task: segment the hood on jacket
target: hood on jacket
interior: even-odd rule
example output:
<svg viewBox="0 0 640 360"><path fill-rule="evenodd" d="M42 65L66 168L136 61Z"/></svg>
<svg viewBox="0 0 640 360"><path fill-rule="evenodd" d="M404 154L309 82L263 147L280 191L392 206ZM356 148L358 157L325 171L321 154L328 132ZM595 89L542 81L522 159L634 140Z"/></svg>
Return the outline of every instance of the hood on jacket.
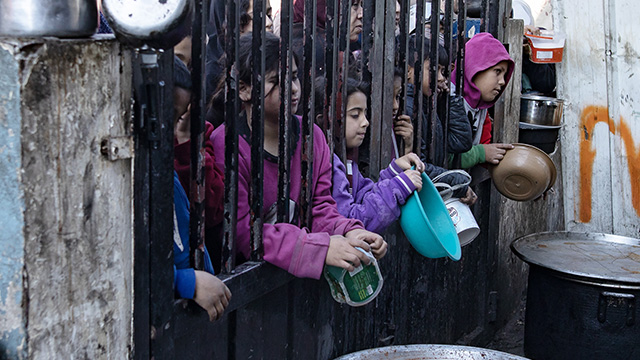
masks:
<svg viewBox="0 0 640 360"><path fill-rule="evenodd" d="M464 98L471 107L478 109L486 109L491 107L499 99L510 80L514 69L514 62L501 42L496 39L489 33L479 33L466 42L465 47L464 72ZM472 80L476 74L492 67L503 61L508 61L508 68L505 77L505 85L498 96L491 102L486 102L482 100L480 91L475 85ZM456 79L452 76L452 81L455 85Z"/></svg>

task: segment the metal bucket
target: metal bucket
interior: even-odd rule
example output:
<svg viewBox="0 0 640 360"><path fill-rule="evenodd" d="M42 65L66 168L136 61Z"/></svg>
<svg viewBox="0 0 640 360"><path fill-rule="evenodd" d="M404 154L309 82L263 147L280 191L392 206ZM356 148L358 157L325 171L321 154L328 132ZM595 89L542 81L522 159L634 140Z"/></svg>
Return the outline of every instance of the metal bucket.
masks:
<svg viewBox="0 0 640 360"><path fill-rule="evenodd" d="M350 354L344 355L334 360L390 360L456 360L526 360L526 358L494 350L467 346L447 345L431 345L419 344L417 345L399 345L365 350Z"/></svg>
<svg viewBox="0 0 640 360"><path fill-rule="evenodd" d="M66 37L79 37L90 36L96 32L99 16L96 0L0 0L0 36L23 37L39 37L43 36Z"/></svg>

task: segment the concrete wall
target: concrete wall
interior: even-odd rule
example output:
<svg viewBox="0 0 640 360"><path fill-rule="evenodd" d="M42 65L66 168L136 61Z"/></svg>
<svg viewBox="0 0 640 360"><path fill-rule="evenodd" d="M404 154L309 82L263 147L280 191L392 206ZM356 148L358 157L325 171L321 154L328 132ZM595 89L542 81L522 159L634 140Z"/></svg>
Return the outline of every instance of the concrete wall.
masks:
<svg viewBox="0 0 640 360"><path fill-rule="evenodd" d="M132 345L132 211L131 160L109 161L100 151L103 138L130 135L129 107L131 91L130 60L115 40L46 40L24 41L5 39L0 41L0 212L2 227L0 235L0 357L40 359L67 358L128 358Z"/></svg>
<svg viewBox="0 0 640 360"><path fill-rule="evenodd" d="M636 237L640 236L640 155L637 144L640 140L640 109L637 103L640 86L636 80L637 76L640 46L640 39L637 35L637 16L640 4L631 0L563 0L554 5L554 17L557 28L567 33L567 39L563 62L558 68L558 95L566 100L562 141L564 152L565 213L568 230L603 232Z"/></svg>

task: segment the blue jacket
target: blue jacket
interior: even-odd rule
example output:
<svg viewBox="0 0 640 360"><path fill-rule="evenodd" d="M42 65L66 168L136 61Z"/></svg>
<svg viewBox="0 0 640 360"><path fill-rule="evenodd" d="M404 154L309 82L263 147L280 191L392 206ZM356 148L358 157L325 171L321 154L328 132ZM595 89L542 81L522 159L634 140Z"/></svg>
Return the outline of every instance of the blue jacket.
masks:
<svg viewBox="0 0 640 360"><path fill-rule="evenodd" d="M190 219L189 214L190 204L186 194L180 183L177 173L174 170L174 229L173 233L174 245L174 282L173 286L178 298L192 299L195 292L195 270L190 266L189 251L189 223ZM206 246L204 255L205 265L205 271L214 274L213 267Z"/></svg>

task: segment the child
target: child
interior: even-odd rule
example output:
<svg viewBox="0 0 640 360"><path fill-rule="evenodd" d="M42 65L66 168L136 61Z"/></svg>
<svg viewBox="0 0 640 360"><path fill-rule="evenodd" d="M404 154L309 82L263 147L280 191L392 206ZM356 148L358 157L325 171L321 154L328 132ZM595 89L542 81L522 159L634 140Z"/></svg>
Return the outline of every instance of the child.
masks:
<svg viewBox="0 0 640 360"><path fill-rule="evenodd" d="M345 218L339 214L331 194L331 155L322 131L316 125L313 130L314 142L312 169L313 179L309 186L312 193L310 231L300 227L300 219L296 215L301 193L301 117L293 116L290 123L291 158L290 169L290 202L293 210L288 223L276 223L266 220L263 229L264 259L298 277L320 278L325 264L340 267L351 271L363 262L368 265L369 259L357 247L371 251L378 259L385 255L387 244L379 235L366 231L359 221ZM240 38L239 55L237 61L236 76L239 81L238 94L244 105L238 125L241 136L239 140L238 179L237 246L241 258L248 259L250 250L250 229L249 188L252 178L249 137L251 130L251 53L252 49L251 34ZM279 142L279 120L280 100L279 77L279 37L267 32L263 47L265 54L264 143L265 158L264 165L264 188L271 190L264 192L263 211L265 215L277 207L277 191L271 191L277 188L279 178L277 158ZM224 159L225 143L225 126L222 125L213 132L211 138L214 145L217 159ZM297 59L294 55L291 112L295 114L300 98L300 88L297 76ZM223 160L216 160L220 167L224 166Z"/></svg>
<svg viewBox="0 0 640 360"><path fill-rule="evenodd" d="M470 39L465 45L464 78L463 94L466 112L472 124L473 138L473 147L461 156L461 163L463 168L468 168L481 163L498 164L508 149L512 149L514 145L498 143L491 144L491 135L492 121L488 114L488 108L492 107L502 94L511 77L514 67L514 63L503 45L489 33L479 33ZM452 80L454 86L456 80L454 76Z"/></svg>
<svg viewBox="0 0 640 360"><path fill-rule="evenodd" d="M427 116L430 105L428 99L431 94L429 66L430 68L430 39L425 38L423 42L422 71L422 81L421 85L423 97L422 140L420 158L426 162L430 155L433 164L441 165L445 164L446 154L456 154L466 152L471 148L472 142L470 125L463 108L462 99L456 96L449 96L450 116L447 131L447 148L445 149L444 142L440 140L444 138L444 131L442 121L436 121L434 138L432 138L431 119ZM408 114L412 116L414 112L415 76L415 70L413 66L418 59L418 46L415 35L409 38L409 52L407 57L408 69L406 108ZM437 88L439 92L447 92L446 79L443 68L449 64L448 56L445 49L440 45L438 52L438 71ZM429 154L429 146L435 141L434 153Z"/></svg>
<svg viewBox="0 0 640 360"><path fill-rule="evenodd" d="M175 133L174 148L175 152L174 171L174 288L177 296L181 298L192 299L207 311L212 322L222 316L231 296L229 289L218 279L214 275L214 270L208 252L205 246L205 271L194 270L189 264L189 212L190 204L186 193L182 185L177 170L183 175L182 183L189 185L190 181L189 177L190 171L189 165L190 159L189 134L190 114L189 109L191 97L191 78L185 64L175 56L174 61L174 105ZM212 146L208 144L205 173L207 189L206 196L206 207L207 219L211 224L219 216L222 203L222 192L221 173L216 170L211 156Z"/></svg>
<svg viewBox="0 0 640 360"><path fill-rule="evenodd" d="M377 233L381 233L400 216L400 208L415 189L421 190L422 186L421 172L424 171L424 165L416 154L410 153L392 161L388 167L380 172L379 181L375 183L370 179L363 177L358 168L357 162L351 160L351 156L363 142L369 123L366 117L368 90L365 84L349 77L346 82L347 99L346 112L344 116L345 136L345 143L348 153L345 166L338 156L334 154L333 159L333 187L332 194L337 204L339 212L346 217L361 220L366 229ZM316 113L322 114L322 107L324 103L324 87L320 84L316 89ZM415 170L410 169L415 165Z"/></svg>
<svg viewBox="0 0 640 360"><path fill-rule="evenodd" d="M191 164L190 126L191 78L189 71L184 63L174 56L174 136L174 168L177 173L181 184L187 194L189 194L191 182ZM214 226L222 221L223 211L224 177L223 173L215 164L213 146L209 139L214 127L210 123L205 122L204 138L205 142L205 170L205 195L204 199L205 211L205 238L210 242L216 271L220 271L220 251L219 240L216 235L217 231Z"/></svg>

